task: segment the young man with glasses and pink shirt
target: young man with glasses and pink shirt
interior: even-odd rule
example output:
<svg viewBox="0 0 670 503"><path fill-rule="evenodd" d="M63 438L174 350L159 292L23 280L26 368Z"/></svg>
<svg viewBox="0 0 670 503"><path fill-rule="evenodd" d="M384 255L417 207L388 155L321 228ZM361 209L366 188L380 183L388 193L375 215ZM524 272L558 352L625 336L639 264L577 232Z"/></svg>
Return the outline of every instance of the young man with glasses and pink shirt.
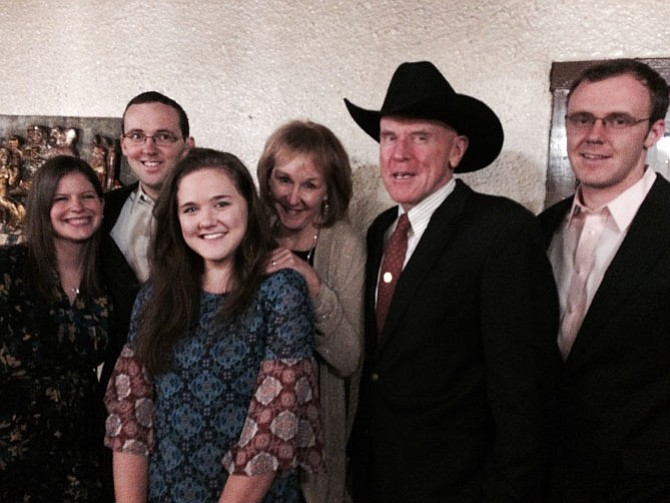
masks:
<svg viewBox="0 0 670 503"><path fill-rule="evenodd" d="M590 67L574 82L568 96L566 123L568 157L578 182L575 195L546 210L540 217L559 290L561 321L557 342L564 360L564 373L558 396L551 501L573 503L598 501L612 502L670 501L670 310L666 307L670 291L670 183L645 164L648 149L664 136L669 87L662 77L647 65L634 60L617 60Z"/></svg>

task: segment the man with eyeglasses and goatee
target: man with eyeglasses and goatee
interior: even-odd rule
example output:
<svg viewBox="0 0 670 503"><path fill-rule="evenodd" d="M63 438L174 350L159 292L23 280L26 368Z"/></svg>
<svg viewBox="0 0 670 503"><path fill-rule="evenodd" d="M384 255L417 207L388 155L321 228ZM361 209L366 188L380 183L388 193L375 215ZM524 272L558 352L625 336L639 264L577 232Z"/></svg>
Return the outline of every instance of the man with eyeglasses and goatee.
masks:
<svg viewBox="0 0 670 503"><path fill-rule="evenodd" d="M540 215L559 291L561 311L561 322L557 342L564 361L564 374L558 396L551 492L551 502L670 502L670 284L670 182L645 165L647 151L664 136L669 87L662 77L647 65L633 60L614 60L587 69L572 85L568 97L566 124L568 157L579 185L574 196L550 208Z"/></svg>
<svg viewBox="0 0 670 503"><path fill-rule="evenodd" d="M117 340L110 341L108 356L102 368L100 380L100 391L101 403L109 378L127 335L130 317L135 296L141 284L147 280L149 274L148 249L153 218L152 211L164 181L177 164L196 143L190 135L188 118L183 108L174 100L156 91L146 91L132 98L126 106L122 121L121 148L135 177L139 180L125 187L110 192L105 195L103 231L111 236L110 242L101 253L106 282L114 302ZM108 463L104 475L108 501L113 501L111 469L111 450L105 458Z"/></svg>

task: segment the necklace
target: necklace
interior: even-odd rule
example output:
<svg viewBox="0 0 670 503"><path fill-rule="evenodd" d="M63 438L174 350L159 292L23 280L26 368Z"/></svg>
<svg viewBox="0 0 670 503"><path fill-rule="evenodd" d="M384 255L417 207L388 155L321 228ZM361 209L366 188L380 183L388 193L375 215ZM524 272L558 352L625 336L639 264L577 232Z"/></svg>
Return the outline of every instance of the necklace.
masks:
<svg viewBox="0 0 670 503"><path fill-rule="evenodd" d="M319 235L317 230L314 235L312 243L310 248L306 250L297 250L290 247L291 252L312 266L312 259L314 255Z"/></svg>
<svg viewBox="0 0 670 503"><path fill-rule="evenodd" d="M80 286L81 285L77 284L74 286L70 286L63 283L61 283L62 290L68 295L72 294L77 297L80 293Z"/></svg>
<svg viewBox="0 0 670 503"><path fill-rule="evenodd" d="M314 254L318 239L319 233L318 228L315 232L312 246L309 250L306 257L306 262L311 263L313 255Z"/></svg>
<svg viewBox="0 0 670 503"><path fill-rule="evenodd" d="M319 228L315 227L312 243L310 248L304 251L295 249L290 245L284 241L285 238L280 241L284 242L280 245L289 248L292 252L297 254L307 262L311 264L312 257L313 257L318 240L319 236ZM275 233L278 233L280 229L280 224L279 220L276 220L274 225Z"/></svg>
<svg viewBox="0 0 670 503"><path fill-rule="evenodd" d="M74 304L74 303L79 295L80 294L80 290L78 286L74 287L63 287L63 290L69 300L70 304Z"/></svg>
<svg viewBox="0 0 670 503"><path fill-rule="evenodd" d="M72 264L67 263L59 264L56 272L62 289L72 303L80 293L80 286L83 276L81 261L73 260ZM63 253L67 253L66 249Z"/></svg>

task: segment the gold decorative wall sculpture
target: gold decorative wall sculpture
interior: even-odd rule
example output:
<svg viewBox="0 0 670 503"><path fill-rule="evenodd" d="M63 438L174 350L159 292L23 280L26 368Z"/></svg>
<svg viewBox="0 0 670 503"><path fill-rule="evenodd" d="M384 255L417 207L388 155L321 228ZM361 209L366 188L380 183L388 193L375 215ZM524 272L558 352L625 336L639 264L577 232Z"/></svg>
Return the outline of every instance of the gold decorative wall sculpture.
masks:
<svg viewBox="0 0 670 503"><path fill-rule="evenodd" d="M127 166L121 166L119 139L121 124L121 118L56 117L52 116L20 116L0 115L0 245L15 243L21 240L26 198L31 186L34 175L49 158L59 155L70 155L85 159L97 173L104 190L108 191L123 185L122 180L127 179L129 171Z"/></svg>

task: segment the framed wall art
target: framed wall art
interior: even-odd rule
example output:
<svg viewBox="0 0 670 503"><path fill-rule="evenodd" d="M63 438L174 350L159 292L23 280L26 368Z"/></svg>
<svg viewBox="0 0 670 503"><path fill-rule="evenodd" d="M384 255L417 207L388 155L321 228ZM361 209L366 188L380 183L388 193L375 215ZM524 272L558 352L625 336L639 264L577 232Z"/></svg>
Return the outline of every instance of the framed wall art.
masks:
<svg viewBox="0 0 670 503"><path fill-rule="evenodd" d="M23 229L26 198L30 190L34 175L49 158L60 155L69 155L81 158L88 162L97 174L105 191L120 187L131 180L130 170L122 160L119 141L121 126L121 118L101 118L85 117L0 115L0 245L12 244L20 241Z"/></svg>

